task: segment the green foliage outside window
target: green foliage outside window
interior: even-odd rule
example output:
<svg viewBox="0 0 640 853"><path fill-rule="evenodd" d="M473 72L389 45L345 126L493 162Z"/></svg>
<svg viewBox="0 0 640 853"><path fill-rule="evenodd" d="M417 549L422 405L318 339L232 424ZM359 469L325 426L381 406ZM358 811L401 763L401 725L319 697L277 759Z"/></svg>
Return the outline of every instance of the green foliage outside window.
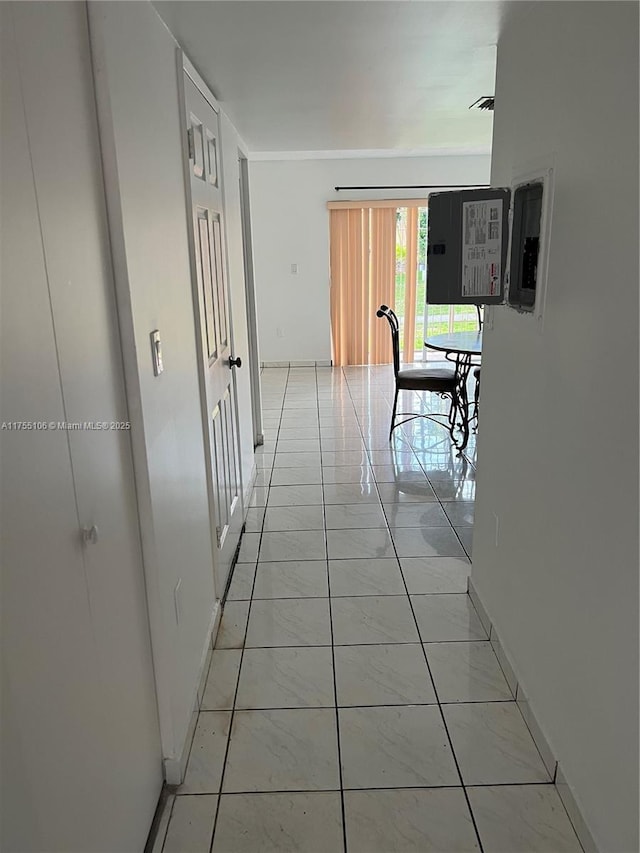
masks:
<svg viewBox="0 0 640 853"><path fill-rule="evenodd" d="M416 282L416 326L414 332L414 349L416 353L422 353L424 338L424 307L426 299L426 256L427 234L427 208L420 208L418 220L418 266ZM474 306L455 306L452 322L449 305L430 305L428 311L428 324L427 333L428 337L453 331L475 331L478 327L477 314ZM397 210L397 227L398 239L396 243L395 308L401 324L401 347L404 339L403 323L405 310L406 271L406 247L404 235L406 228L406 208Z"/></svg>

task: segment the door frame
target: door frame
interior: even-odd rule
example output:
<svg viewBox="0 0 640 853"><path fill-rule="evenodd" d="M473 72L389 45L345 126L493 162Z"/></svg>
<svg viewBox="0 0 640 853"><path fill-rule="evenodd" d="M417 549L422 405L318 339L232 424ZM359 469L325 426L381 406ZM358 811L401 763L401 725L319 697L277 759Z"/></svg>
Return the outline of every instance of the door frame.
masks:
<svg viewBox="0 0 640 853"><path fill-rule="evenodd" d="M88 30L102 169L101 178L106 201L108 235L115 292L128 414L131 425L130 438L138 519L147 602L160 731L161 751L165 780L173 783L167 771L181 747L177 741L172 703L171 668L172 652L170 636L165 627L157 560L148 456L148 431L143 417L142 390L139 372L133 307L130 286L125 236L127 231L122 214L120 194L121 186L115 142L115 135L105 55L105 38L98 5L89 3L87 7Z"/></svg>
<svg viewBox="0 0 640 853"><path fill-rule="evenodd" d="M219 117L220 106L202 78L182 50L176 48L180 121L180 131L185 194L188 239L193 308L194 330L196 346L202 434L205 453L206 477L209 508L209 525L213 565L214 593L217 601L224 599L233 570L226 579L221 577L221 567L217 558L218 542L215 524L215 491L211 461L213 457L209 427L209 416L207 396L207 367L205 363L201 341L202 322L199 299L196 254L193 231L192 217L193 205L187 129L185 120L186 102L184 79L186 74ZM225 267L225 283L227 291L227 302L230 350L234 353L233 315L229 288L227 239L223 209L222 214L222 250ZM240 447L238 429L237 383L234 370L232 372L236 429L233 437L236 447L236 457L240 460ZM238 467L240 506L238 510L244 519L244 502L241 463ZM221 177L223 172L222 144L218 152L218 161ZM224 188L222 184L222 197L224 206ZM217 127L220 134L221 121Z"/></svg>
<svg viewBox="0 0 640 853"><path fill-rule="evenodd" d="M243 251L248 340L248 353L252 408L252 420L254 448L264 443L262 417L260 373L256 300L251 222L248 156L238 148L239 182Z"/></svg>

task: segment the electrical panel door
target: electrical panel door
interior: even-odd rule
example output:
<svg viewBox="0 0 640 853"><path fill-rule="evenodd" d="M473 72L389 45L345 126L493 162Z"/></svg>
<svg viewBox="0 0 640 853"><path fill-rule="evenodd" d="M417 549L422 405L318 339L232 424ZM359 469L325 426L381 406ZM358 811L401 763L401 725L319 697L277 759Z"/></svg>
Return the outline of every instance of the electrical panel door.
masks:
<svg viewBox="0 0 640 853"><path fill-rule="evenodd" d="M513 223L512 227L508 297L508 303L519 310L532 310L535 304L538 280L543 192L543 185L540 181L518 187L513 193Z"/></svg>
<svg viewBox="0 0 640 853"><path fill-rule="evenodd" d="M427 278L427 303L432 304L501 304L504 300L504 282L507 265L508 216L511 193L509 189L484 189L437 193L429 195L428 218Z"/></svg>

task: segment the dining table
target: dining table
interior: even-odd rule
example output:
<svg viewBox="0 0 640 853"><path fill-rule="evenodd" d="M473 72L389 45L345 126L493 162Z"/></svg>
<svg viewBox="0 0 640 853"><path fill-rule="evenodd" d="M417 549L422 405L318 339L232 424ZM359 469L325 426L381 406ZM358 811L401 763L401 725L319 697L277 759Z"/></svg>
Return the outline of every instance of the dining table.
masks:
<svg viewBox="0 0 640 853"><path fill-rule="evenodd" d="M468 443L470 432L470 405L468 395L468 380L471 369L480 365L482 349L482 330L477 330L452 332L431 336L424 341L425 347L437 351L443 352L446 359L454 363L456 379L456 394L452 403L454 410L452 414L453 421L459 424L462 436L458 445L460 452L464 451Z"/></svg>

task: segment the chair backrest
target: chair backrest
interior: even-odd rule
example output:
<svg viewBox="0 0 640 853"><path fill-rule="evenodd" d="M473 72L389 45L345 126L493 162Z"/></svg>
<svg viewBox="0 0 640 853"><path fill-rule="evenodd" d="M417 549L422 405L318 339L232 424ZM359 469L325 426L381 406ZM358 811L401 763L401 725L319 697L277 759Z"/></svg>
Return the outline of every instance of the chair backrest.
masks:
<svg viewBox="0 0 640 853"><path fill-rule="evenodd" d="M391 330L393 355L394 375L397 377L400 367L399 332L399 322L397 316L394 311L385 305L381 305L376 314L378 318L386 317Z"/></svg>

